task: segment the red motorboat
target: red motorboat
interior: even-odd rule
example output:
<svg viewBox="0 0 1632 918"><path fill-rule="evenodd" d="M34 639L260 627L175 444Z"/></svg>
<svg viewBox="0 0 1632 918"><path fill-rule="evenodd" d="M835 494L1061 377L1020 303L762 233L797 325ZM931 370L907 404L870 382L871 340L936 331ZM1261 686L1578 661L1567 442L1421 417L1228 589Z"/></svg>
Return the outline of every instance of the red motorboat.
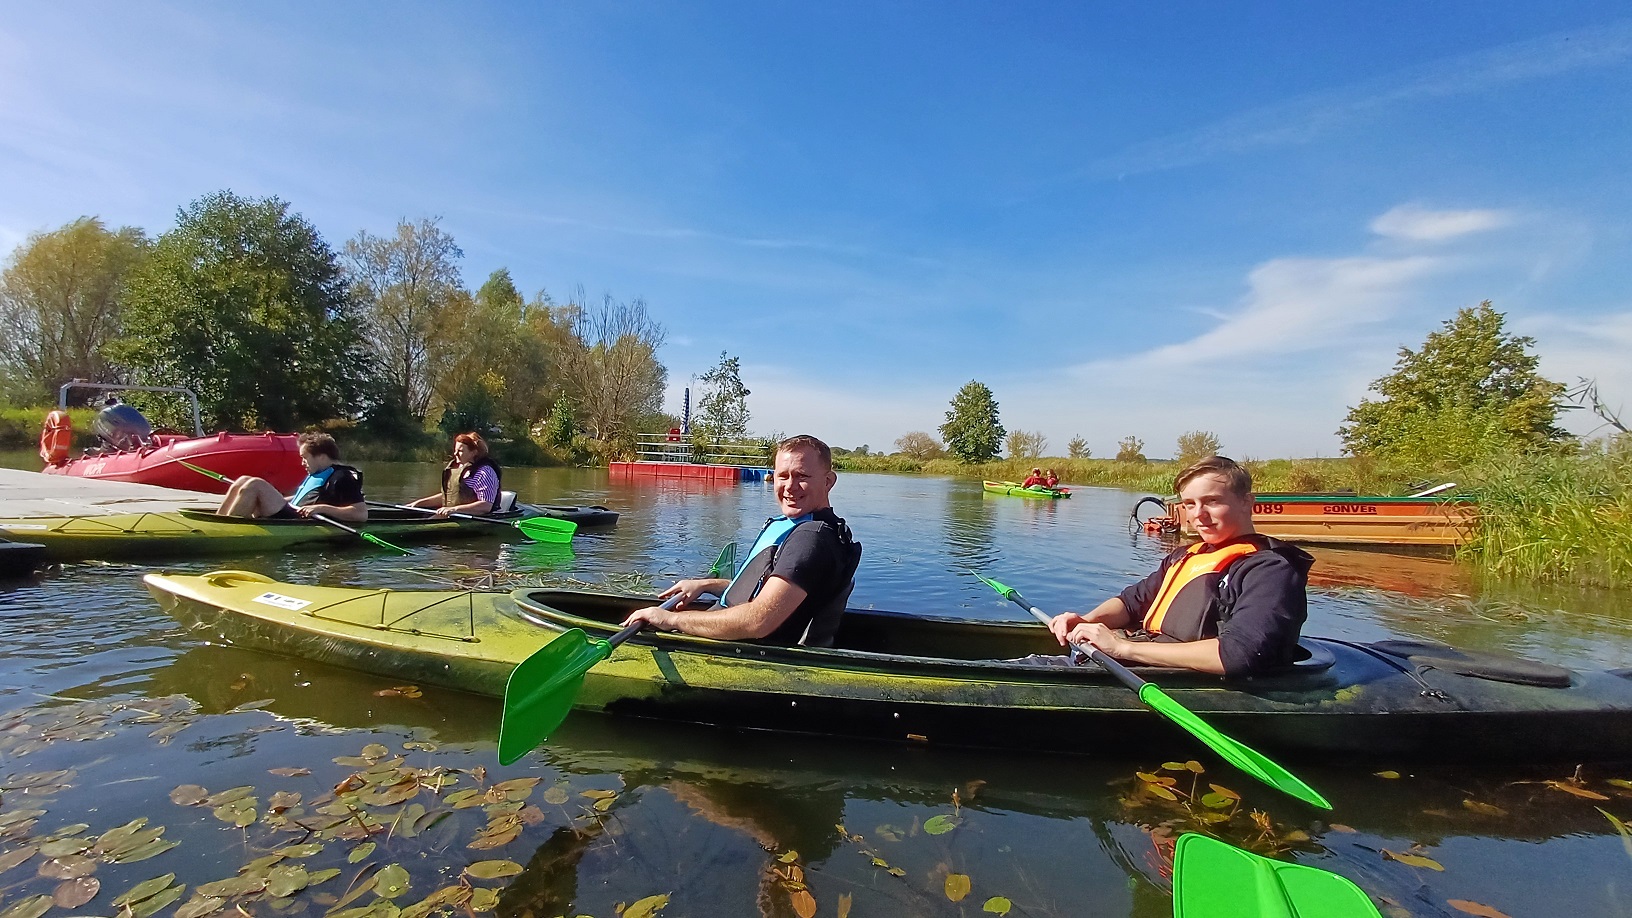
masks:
<svg viewBox="0 0 1632 918"><path fill-rule="evenodd" d="M45 473L130 482L184 490L224 493L227 485L185 467L184 461L212 470L230 479L250 474L265 479L285 494L292 492L307 475L300 460L296 435L273 433L221 433L204 437L196 396L188 390L170 387L119 386L78 382L66 384L59 390L59 410L49 413L42 433L40 451ZM144 417L132 406L111 399L96 418L94 428L102 445L70 459L71 427L66 409L66 390L77 387L185 393L193 403L195 436L153 431Z"/></svg>

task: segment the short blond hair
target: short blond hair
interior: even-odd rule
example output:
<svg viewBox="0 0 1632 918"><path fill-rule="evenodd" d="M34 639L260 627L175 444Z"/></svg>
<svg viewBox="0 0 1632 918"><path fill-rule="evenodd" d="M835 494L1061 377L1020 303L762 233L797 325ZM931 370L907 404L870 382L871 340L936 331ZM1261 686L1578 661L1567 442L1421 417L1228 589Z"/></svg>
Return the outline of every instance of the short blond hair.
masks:
<svg viewBox="0 0 1632 918"><path fill-rule="evenodd" d="M1186 484L1197 477L1206 474L1213 474L1223 478L1229 489L1239 497L1251 496L1252 490L1252 479L1249 472L1234 460L1221 456L1215 455L1201 459L1181 471L1175 479L1174 493L1180 493Z"/></svg>
<svg viewBox="0 0 1632 918"><path fill-rule="evenodd" d="M830 447L823 441L811 435L803 434L786 438L778 442L776 449L777 454L803 449L807 449L816 453L823 467L830 471L832 470L832 456Z"/></svg>

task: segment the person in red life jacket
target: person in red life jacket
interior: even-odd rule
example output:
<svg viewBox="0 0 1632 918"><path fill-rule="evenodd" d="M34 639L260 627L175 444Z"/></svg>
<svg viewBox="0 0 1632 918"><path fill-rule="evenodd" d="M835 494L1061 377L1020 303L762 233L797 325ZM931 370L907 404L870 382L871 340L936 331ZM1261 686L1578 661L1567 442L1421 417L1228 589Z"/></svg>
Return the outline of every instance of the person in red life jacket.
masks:
<svg viewBox="0 0 1632 918"><path fill-rule="evenodd" d="M1060 479L1056 474L1053 469L1048 469L1044 474L1043 485L1048 488L1053 489L1057 487Z"/></svg>
<svg viewBox="0 0 1632 918"><path fill-rule="evenodd" d="M829 446L813 436L801 435L782 440L776 448L773 477L774 493L783 515L770 519L734 578L683 579L659 594L659 598L682 597L674 610L651 607L636 610L625 619L625 626L641 621L659 629L724 640L756 640L783 645L830 646L851 591L862 548L831 507L830 492L836 482ZM702 608L692 608L704 594L720 598Z"/></svg>
<svg viewBox="0 0 1632 918"><path fill-rule="evenodd" d="M309 475L287 499L271 483L254 476L240 477L231 484L217 513L226 516L281 519L295 519L319 514L342 522L365 522L367 515L361 472L351 466L339 463L339 449L333 437L325 433L305 433L298 438L300 458Z"/></svg>
<svg viewBox="0 0 1632 918"><path fill-rule="evenodd" d="M1022 483L1022 487L1028 488L1044 486L1044 478L1040 468L1034 468L1031 473Z"/></svg>
<svg viewBox="0 0 1632 918"><path fill-rule="evenodd" d="M1251 676L1287 667L1302 657L1297 642L1307 616L1306 583L1314 558L1299 548L1255 533L1252 523L1251 475L1231 459L1212 455L1183 470L1175 481L1176 492L1202 541L1171 553L1156 571L1084 615L1068 611L1051 620L1050 629L1061 643L1086 643L1123 662L1181 668L1233 677Z"/></svg>
<svg viewBox="0 0 1632 918"><path fill-rule="evenodd" d="M453 513L484 515L493 511L501 491L501 471L489 457L488 447L483 438L475 432L457 434L454 440L453 456L442 471L442 492L413 501L409 506L424 508L436 508L435 517L446 518Z"/></svg>

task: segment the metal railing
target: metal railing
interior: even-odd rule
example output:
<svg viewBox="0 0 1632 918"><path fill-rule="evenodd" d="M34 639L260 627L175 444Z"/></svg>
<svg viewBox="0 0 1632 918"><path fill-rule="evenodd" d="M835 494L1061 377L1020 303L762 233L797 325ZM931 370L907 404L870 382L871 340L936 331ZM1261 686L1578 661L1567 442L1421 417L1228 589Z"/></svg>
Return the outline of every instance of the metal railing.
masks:
<svg viewBox="0 0 1632 918"><path fill-rule="evenodd" d="M636 450L640 461L742 466L757 468L769 468L768 449L764 442L755 440L733 441L696 441L670 439L667 435L642 435L636 439Z"/></svg>

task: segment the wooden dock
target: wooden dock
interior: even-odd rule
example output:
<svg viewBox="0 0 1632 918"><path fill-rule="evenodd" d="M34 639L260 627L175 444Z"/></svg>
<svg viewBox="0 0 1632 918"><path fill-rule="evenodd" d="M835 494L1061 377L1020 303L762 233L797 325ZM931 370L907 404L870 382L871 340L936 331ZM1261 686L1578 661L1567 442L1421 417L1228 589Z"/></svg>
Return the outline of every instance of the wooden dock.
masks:
<svg viewBox="0 0 1632 918"><path fill-rule="evenodd" d="M214 510L222 500L221 495L202 492L177 490L133 483L105 481L0 468L0 519L95 516L147 512L170 512L184 507Z"/></svg>

